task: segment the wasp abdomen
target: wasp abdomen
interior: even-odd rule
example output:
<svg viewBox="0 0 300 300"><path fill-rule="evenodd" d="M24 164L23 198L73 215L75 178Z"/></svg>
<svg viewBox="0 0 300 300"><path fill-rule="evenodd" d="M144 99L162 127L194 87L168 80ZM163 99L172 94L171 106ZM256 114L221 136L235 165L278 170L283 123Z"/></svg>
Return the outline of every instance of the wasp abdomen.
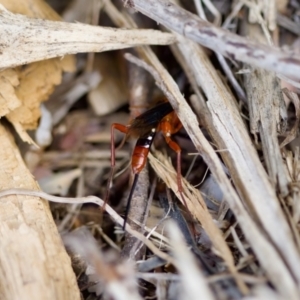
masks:
<svg viewBox="0 0 300 300"><path fill-rule="evenodd" d="M132 157L132 169L134 174L137 174L141 172L141 171L144 167L146 163L148 154L154 138L156 133L156 129L154 127L149 133L139 138L134 149Z"/></svg>

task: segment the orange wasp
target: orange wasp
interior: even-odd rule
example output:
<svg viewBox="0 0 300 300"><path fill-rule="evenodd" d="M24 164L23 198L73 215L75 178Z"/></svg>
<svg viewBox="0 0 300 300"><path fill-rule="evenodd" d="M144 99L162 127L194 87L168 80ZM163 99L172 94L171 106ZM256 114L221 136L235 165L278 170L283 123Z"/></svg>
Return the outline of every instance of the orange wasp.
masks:
<svg viewBox="0 0 300 300"><path fill-rule="evenodd" d="M111 166L113 171L115 164L115 156L114 133L114 129L126 134L126 137L131 136L138 136L138 138L132 156L131 165L134 176L133 183L129 194L125 212L123 230L125 228L132 198L138 179L138 175L145 166L150 148L157 132L161 131L169 147L177 153L177 179L179 192L185 204L186 205L183 193L181 178L181 149L178 144L171 139L171 135L179 131L183 127L169 102L164 102L148 110L137 117L128 125L125 125L117 123L113 123L111 127Z"/></svg>

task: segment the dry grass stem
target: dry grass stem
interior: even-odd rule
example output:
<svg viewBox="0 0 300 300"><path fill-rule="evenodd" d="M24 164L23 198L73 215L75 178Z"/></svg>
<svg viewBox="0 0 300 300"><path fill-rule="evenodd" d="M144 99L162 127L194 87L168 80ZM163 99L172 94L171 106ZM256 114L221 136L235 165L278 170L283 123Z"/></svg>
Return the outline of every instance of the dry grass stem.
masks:
<svg viewBox="0 0 300 300"><path fill-rule="evenodd" d="M218 52L226 57L234 59L262 68L285 75L292 78L300 79L300 56L294 53L286 53L279 49L254 42L215 26L210 23L203 20L167 0L155 1L157 0L130 0L130 6L170 29L206 47Z"/></svg>
<svg viewBox="0 0 300 300"><path fill-rule="evenodd" d="M104 201L96 196L78 197L80 198L60 197L54 196L41 191L21 189L9 189L7 190L2 190L0 193L0 198L6 197L12 195L21 195L28 196L39 197L52 202L70 204L78 204L93 203L101 207L104 205ZM163 259L176 265L173 259L167 254L158 249L157 247L142 234L131 228L128 223L126 226L126 231L134 236L141 241L155 254ZM121 216L112 209L107 203L105 206L105 211L111 216L113 220L121 226L123 226L124 220Z"/></svg>
<svg viewBox="0 0 300 300"><path fill-rule="evenodd" d="M55 57L63 56L70 54L85 52L97 52L120 49L136 46L150 44L158 44L165 45L176 42L173 34L159 32L154 30L129 30L123 29L107 28L82 24L76 24L29 18L25 16L11 13L2 6L0 6L1 44L1 58L0 68L7 68L30 63Z"/></svg>
<svg viewBox="0 0 300 300"><path fill-rule="evenodd" d="M177 227L172 221L167 224L167 231L170 237L171 243L173 247L174 256L177 263L177 267L182 279L182 299L186 299L197 300L200 296L201 299L212 300L216 298L213 295L203 274L199 270L196 266L196 262L188 249L185 244L184 240L180 231Z"/></svg>
<svg viewBox="0 0 300 300"><path fill-rule="evenodd" d="M274 73L269 72L261 69L255 69L251 66L247 65L246 68L250 69L250 72L244 75L245 81L245 87L248 95L250 118L250 130L255 136L259 131L262 142L262 148L269 176L274 186L279 185L280 192L285 197L288 193L288 180L286 170L284 166L277 138L278 130L284 131L286 126L287 114L285 105L279 82ZM262 43L264 42L264 37L259 29L258 25L253 25L247 24L248 34L252 39L256 39ZM268 117L272 115L272 118Z"/></svg>

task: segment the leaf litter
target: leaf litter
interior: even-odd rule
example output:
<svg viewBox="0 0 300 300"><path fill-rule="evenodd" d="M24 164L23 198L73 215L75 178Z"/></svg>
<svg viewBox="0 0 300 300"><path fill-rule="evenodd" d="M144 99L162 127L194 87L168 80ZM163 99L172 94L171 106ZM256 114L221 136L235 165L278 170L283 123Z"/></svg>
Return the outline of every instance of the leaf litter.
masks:
<svg viewBox="0 0 300 300"><path fill-rule="evenodd" d="M282 1L260 4L250 1L224 1L223 7L216 1L186 1L183 9L180 2L135 0L125 1L94 0L83 9L80 0L65 2L65 7L58 13L70 20L86 20L100 33L102 29L115 38L103 46L92 48L81 46L76 50L65 48L48 56L42 52L36 63L32 57L30 63L20 67L13 59L1 72L0 114L12 124L21 139L20 149L29 169L38 181L43 192L20 189L4 190L11 187L3 185L0 197L17 194L43 198L49 201L53 217L70 256L80 292L83 299L243 299L299 299L300 263L299 210L299 98L298 75L291 76L291 70L299 65L295 28L300 9L294 1ZM164 97L169 100L184 127L174 138L182 149L183 191L188 204L181 203L177 185L175 156L160 136L156 138L153 151L148 157L151 167L144 175L134 195L133 208L125 235L121 228L131 180L130 156L133 146L129 140L116 153L116 169L104 215L101 211L110 173L110 126L114 121L125 125L141 111L146 110ZM1 9L1 19L29 22L33 31L40 18L59 22L62 18L42 1L32 0L20 5L15 1L0 1L7 11ZM141 45L125 55L123 48L139 44L131 40L138 28L148 28L165 31L148 31L148 38L143 37L144 31L137 33ZM76 30L71 23L44 23L45 28L58 25L59 30ZM122 38L112 34L114 26L127 29ZM59 57L70 53L104 51L108 52L85 55ZM155 44L155 33L159 44L173 44L169 46L149 47L150 39ZM122 144L123 134L116 134L115 145ZM79 28L79 43L87 27ZM278 65L270 64L274 57L278 59ZM195 159L188 153L198 152ZM235 41L235 56L231 47ZM154 201L147 207L150 197ZM268 70L258 69L259 64ZM197 20L197 12L203 20ZM24 142L34 144L26 147ZM123 41L127 33L128 42Z"/></svg>

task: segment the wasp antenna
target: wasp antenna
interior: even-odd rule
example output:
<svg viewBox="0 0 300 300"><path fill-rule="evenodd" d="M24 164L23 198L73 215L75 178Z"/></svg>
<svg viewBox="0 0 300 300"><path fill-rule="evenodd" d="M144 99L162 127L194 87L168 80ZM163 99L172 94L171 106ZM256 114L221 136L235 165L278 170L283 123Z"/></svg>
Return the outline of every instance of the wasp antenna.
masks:
<svg viewBox="0 0 300 300"><path fill-rule="evenodd" d="M139 173L136 173L134 176L133 184L132 185L129 196L128 197L127 205L126 208L124 217L124 221L123 228L122 228L125 232L126 222L127 224L128 215L130 210L130 206L133 194L134 191L138 180L138 177Z"/></svg>

